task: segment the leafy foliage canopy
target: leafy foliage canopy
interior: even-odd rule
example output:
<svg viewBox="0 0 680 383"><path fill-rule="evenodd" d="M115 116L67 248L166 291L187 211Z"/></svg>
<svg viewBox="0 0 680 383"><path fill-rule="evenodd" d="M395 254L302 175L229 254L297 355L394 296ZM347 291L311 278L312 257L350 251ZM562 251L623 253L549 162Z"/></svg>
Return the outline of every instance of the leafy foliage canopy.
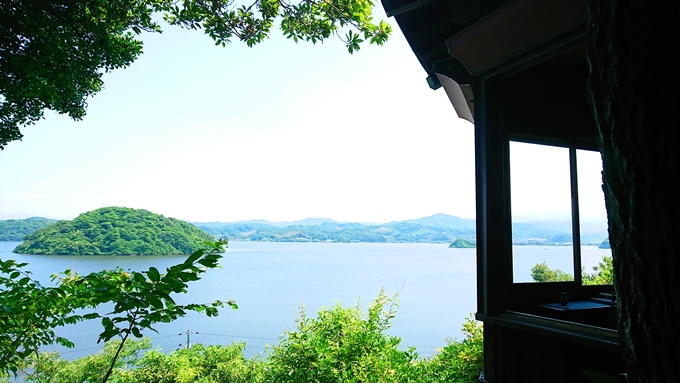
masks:
<svg viewBox="0 0 680 383"><path fill-rule="evenodd" d="M386 22L372 23L372 0L301 0L297 3L284 0L255 0L251 3L238 3L232 0L66 0L8 0L0 2L0 70L0 150L11 141L22 139L21 127L32 124L41 119L45 109L68 115L75 120L81 120L86 114L87 99L103 88L102 74L115 69L127 67L142 54L142 42L137 38L143 31L161 33L160 18L164 19L167 23L190 29L202 29L219 45L223 46L235 39L252 46L263 41L270 33L277 18L284 35L296 41L319 42L337 33L351 52L360 49L361 42L383 45L392 29Z"/></svg>
<svg viewBox="0 0 680 383"><path fill-rule="evenodd" d="M117 207L107 207L81 214L72 221L60 221L36 231L26 237L24 242L14 249L14 253L31 254L83 255L165 255L190 254L203 246L204 241L213 241L213 237L192 225L186 222L152 213L146 210Z"/></svg>
<svg viewBox="0 0 680 383"><path fill-rule="evenodd" d="M245 343L235 342L230 345L207 345L195 344L189 349L184 348L167 354L161 350L152 350L148 340L126 342L112 371L111 380L132 383L152 382L179 383L199 382L204 383L328 382L443 383L447 382L476 383L483 366L483 329L480 323L468 317L462 327L466 337L462 341L448 340L446 346L431 358L419 358L413 348L403 349L399 348L400 339L386 333L395 314L396 296L387 297L382 291L365 312L358 306L343 308L340 304L319 310L316 317L307 317L303 306L297 320L297 329L285 332L279 343L267 351L265 356L243 357ZM97 381L104 368L110 365L121 342L108 343L100 353L69 362L54 353L42 353L33 359L34 372L27 380L39 382L68 383L75 381Z"/></svg>
<svg viewBox="0 0 680 383"><path fill-rule="evenodd" d="M593 273L589 273L584 270L581 272L583 284L586 285L594 285L613 284L613 258L610 256L603 256L602 260L597 264L599 265L593 267ZM531 272L532 279L536 282L546 282L569 281L573 281L574 279L573 275L559 269L551 269L545 261L532 267Z"/></svg>
<svg viewBox="0 0 680 383"><path fill-rule="evenodd" d="M12 260L0 260L0 287L2 294L0 309L0 375L18 372L28 367L28 357L36 355L39 347L56 343L69 347L74 347L70 340L54 335L55 328L85 320L100 319L103 327L98 340L106 342L114 338L121 340L108 367L104 371L101 381L106 382L113 370L130 335L141 339L144 330L155 331L154 326L158 323L169 322L185 315L189 311L202 312L209 316L216 316L224 303L218 300L208 304L196 303L181 305L175 302L171 295L187 292L188 282L197 281L206 270L217 267L227 242L223 241L208 242L181 263L170 267L163 273L153 267L141 272L118 269L101 271L82 276L70 270L52 277L58 283L53 287L45 287L31 277L30 272L24 270L26 263L18 263ZM105 304L114 307L105 314L96 311L88 312L83 309L95 309ZM237 309L235 302L229 300L226 305Z"/></svg>

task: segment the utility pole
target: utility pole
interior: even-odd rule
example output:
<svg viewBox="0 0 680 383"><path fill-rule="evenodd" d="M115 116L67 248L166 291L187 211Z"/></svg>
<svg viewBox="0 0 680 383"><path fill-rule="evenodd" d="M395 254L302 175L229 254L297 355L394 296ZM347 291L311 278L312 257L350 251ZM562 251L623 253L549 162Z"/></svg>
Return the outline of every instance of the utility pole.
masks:
<svg viewBox="0 0 680 383"><path fill-rule="evenodd" d="M190 349L191 345L190 340L190 334L200 334L197 332L192 332L192 331L188 329L186 332L186 337L187 336L186 340L186 344L181 344L179 345L180 347L185 346L185 348ZM185 333L181 333L178 335L184 335Z"/></svg>

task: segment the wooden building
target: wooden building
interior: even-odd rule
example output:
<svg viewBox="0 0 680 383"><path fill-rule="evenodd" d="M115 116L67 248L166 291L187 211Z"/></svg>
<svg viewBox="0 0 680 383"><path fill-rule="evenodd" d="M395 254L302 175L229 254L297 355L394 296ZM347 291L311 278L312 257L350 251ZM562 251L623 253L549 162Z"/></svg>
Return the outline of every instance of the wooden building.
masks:
<svg viewBox="0 0 680 383"><path fill-rule="evenodd" d="M427 81L433 89L444 87L460 117L474 122L475 129L477 212L477 318L485 323L485 370L481 380L494 383L515 382L590 382L583 371L594 370L616 376L624 370L616 327L616 309L612 285L586 286L581 281L580 221L577 155L579 151L597 151L596 128L586 97L586 82L589 70L586 56L587 0L381 0L388 16L394 17L427 74ZM518 283L513 280L512 209L510 149L512 141L561 148L569 152L573 246L574 281L547 283ZM559 303L562 295L567 295L569 302L566 306Z"/></svg>

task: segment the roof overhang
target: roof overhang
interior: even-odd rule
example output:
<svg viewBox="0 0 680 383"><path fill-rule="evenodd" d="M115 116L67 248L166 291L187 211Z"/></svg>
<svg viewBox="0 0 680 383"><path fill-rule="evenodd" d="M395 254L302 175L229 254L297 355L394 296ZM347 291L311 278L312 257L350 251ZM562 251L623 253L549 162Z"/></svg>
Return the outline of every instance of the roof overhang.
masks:
<svg viewBox="0 0 680 383"><path fill-rule="evenodd" d="M382 0L387 14L395 18L416 56L427 73L432 87L436 88L439 84L434 80L435 74L445 72L442 68L461 65L467 73L444 73L460 84L467 83L466 74L489 76L510 71L540 62L561 49L566 50L585 39L587 18L587 0L418 0L414 1Z"/></svg>
<svg viewBox="0 0 680 383"><path fill-rule="evenodd" d="M549 56L554 56L555 52L573 46L584 39L587 16L587 2L583 0L570 1L558 0L518 0L504 6L449 38L445 43L450 54L461 62L471 74L490 75L497 73L504 73L542 60Z"/></svg>

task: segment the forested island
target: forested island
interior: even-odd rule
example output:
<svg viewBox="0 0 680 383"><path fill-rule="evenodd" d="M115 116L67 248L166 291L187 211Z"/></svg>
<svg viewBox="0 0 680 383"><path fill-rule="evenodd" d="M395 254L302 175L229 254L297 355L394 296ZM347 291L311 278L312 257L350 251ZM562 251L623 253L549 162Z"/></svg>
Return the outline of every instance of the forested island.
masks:
<svg viewBox="0 0 680 383"><path fill-rule="evenodd" d="M473 241L466 240L461 238L459 238L449 245L449 248L476 248L476 243Z"/></svg>
<svg viewBox="0 0 680 383"><path fill-rule="evenodd" d="M14 249L14 253L29 254L82 255L167 255L190 254L197 250L206 241L214 241L213 237L189 223L150 212L146 210L120 207L105 207L80 215L72 221L61 220L50 224L26 236L24 242Z"/></svg>

